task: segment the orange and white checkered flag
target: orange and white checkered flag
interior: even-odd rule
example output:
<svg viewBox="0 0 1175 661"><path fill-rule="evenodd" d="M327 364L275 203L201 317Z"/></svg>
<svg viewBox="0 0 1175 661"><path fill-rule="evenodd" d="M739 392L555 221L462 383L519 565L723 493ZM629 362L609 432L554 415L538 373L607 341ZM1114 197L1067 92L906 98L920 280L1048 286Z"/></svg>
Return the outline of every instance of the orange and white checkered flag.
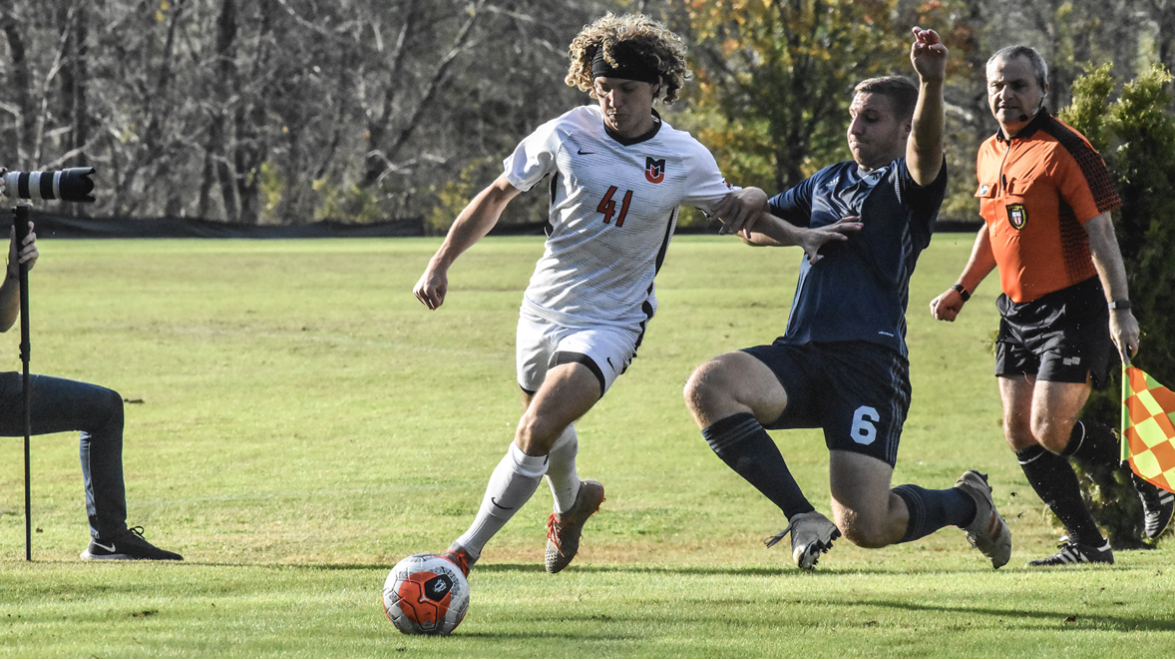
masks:
<svg viewBox="0 0 1175 661"><path fill-rule="evenodd" d="M1123 374L1122 438L1122 460L1128 461L1133 471L1147 481L1170 492L1175 492L1175 393L1155 380L1140 369L1126 365Z"/></svg>

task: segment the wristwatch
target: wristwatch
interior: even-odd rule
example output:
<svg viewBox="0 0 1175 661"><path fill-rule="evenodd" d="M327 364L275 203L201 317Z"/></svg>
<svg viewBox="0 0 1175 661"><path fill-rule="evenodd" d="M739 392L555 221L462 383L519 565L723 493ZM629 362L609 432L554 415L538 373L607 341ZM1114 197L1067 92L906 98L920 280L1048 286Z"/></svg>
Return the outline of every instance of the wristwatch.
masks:
<svg viewBox="0 0 1175 661"><path fill-rule="evenodd" d="M1128 300L1122 299L1124 300L1114 300L1109 303L1109 310L1127 310L1131 309L1131 302Z"/></svg>
<svg viewBox="0 0 1175 661"><path fill-rule="evenodd" d="M966 302L970 299L970 292L967 291L962 284L956 283L950 288L959 293L963 301Z"/></svg>

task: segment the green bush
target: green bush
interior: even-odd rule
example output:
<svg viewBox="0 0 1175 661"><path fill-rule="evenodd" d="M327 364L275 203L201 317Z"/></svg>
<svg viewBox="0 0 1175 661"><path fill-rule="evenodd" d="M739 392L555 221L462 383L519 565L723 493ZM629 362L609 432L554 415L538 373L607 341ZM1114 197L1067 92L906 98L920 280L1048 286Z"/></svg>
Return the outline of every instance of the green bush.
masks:
<svg viewBox="0 0 1175 661"><path fill-rule="evenodd" d="M1175 310L1175 206L1175 117L1172 113L1171 74L1157 63L1133 82L1124 85L1116 101L1110 101L1115 85L1110 73L1112 65L1087 68L1087 73L1074 83L1072 105L1060 114L1061 119L1083 133L1104 157L1116 182L1123 205L1114 215L1117 236L1125 264L1133 310L1141 329L1141 350L1132 362L1162 382L1175 385L1175 341L1170 332ZM1091 512L1115 548L1135 548L1146 545L1141 540L1141 507L1126 471L1098 470L1078 463L1078 474L1086 488ZM1115 373L1108 390L1093 393L1083 415L1116 428L1121 424L1121 373Z"/></svg>

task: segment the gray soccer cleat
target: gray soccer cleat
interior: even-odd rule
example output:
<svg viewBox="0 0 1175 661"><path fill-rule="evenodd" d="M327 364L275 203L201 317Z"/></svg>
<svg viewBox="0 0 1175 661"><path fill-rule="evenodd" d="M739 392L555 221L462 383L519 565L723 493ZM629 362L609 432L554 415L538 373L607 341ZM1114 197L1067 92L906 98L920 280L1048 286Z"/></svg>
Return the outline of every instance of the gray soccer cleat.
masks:
<svg viewBox="0 0 1175 661"><path fill-rule="evenodd" d="M797 515L791 518L787 528L765 541L766 547L772 547L790 532L793 552L793 558L799 568L805 570L811 570L818 562L820 555L833 547L832 541L840 537L841 533L835 524L818 511L813 511Z"/></svg>
<svg viewBox="0 0 1175 661"><path fill-rule="evenodd" d="M605 501L603 485L595 481L583 481L576 496L575 502L566 513L552 513L549 518L547 527L548 537L545 554L545 568L548 573L557 573L569 565L577 553L583 527L587 519L599 510L600 505Z"/></svg>
<svg viewBox="0 0 1175 661"><path fill-rule="evenodd" d="M957 481L955 487L969 495L976 502L976 514L972 522L964 528L969 542L991 561L994 569L1006 565L1010 558L1012 544L1011 533L1006 523L995 507L992 497L992 491L987 481L987 476L973 470L967 470Z"/></svg>

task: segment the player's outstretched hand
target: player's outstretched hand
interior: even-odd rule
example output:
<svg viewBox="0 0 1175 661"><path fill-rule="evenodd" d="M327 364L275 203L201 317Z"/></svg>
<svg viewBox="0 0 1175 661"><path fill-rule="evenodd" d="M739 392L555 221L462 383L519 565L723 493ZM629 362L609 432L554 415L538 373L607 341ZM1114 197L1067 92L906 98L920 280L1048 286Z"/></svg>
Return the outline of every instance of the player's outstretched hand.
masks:
<svg viewBox="0 0 1175 661"><path fill-rule="evenodd" d="M440 268L430 264L418 281L413 290L415 296L431 310L435 310L443 304L447 291L447 269Z"/></svg>
<svg viewBox="0 0 1175 661"><path fill-rule="evenodd" d="M748 238L754 226L755 222L767 208L767 194L759 188L747 187L727 194L713 209L713 214L723 222L723 226L719 230L719 234L725 235L734 234L740 234Z"/></svg>
<svg viewBox="0 0 1175 661"><path fill-rule="evenodd" d="M831 241L844 241L848 239L847 233L860 231L863 226L858 216L848 216L830 225L818 228L810 228L802 234L799 243L809 260L809 264L814 264L820 260L819 250L825 244Z"/></svg>
<svg viewBox="0 0 1175 661"><path fill-rule="evenodd" d="M917 26L912 29L914 37L910 55L913 66L923 81L936 81L940 82L944 80L947 60L949 52L938 35L934 30L925 30Z"/></svg>
<svg viewBox="0 0 1175 661"><path fill-rule="evenodd" d="M964 302L960 293L953 288L947 290L931 301L930 306L930 311L935 320L953 322L963 307Z"/></svg>

